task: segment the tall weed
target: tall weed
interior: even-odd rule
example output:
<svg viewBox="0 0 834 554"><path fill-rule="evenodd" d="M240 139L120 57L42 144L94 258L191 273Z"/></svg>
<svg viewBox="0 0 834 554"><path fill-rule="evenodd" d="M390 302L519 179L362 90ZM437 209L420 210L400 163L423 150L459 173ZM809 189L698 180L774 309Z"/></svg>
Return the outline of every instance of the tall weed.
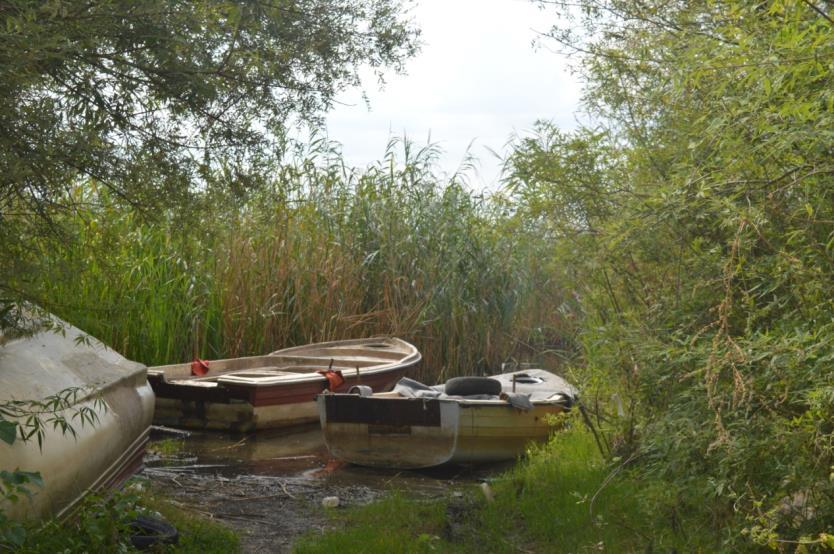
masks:
<svg viewBox="0 0 834 554"><path fill-rule="evenodd" d="M497 370L506 358L530 355L557 343L565 330L559 314L543 308L561 296L561 289L535 269L547 246L539 237L512 226L499 205L469 191L459 177L443 182L435 174L436 149L394 141L382 161L362 171L347 170L335 149L320 142L275 170L271 184L243 198L206 193L196 197L192 210L173 209L151 218L123 206L89 182L75 191L91 208L68 221L75 239L43 255L47 262L37 284L50 309L134 359L153 365L192 359L250 355L308 342L393 334L414 342L424 355L419 377L427 380Z"/></svg>

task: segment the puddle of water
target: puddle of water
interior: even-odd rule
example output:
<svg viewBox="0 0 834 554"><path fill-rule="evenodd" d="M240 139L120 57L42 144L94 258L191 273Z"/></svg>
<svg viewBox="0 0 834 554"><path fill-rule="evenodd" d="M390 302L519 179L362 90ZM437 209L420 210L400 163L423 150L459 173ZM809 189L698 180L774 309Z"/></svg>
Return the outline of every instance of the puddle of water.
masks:
<svg viewBox="0 0 834 554"><path fill-rule="evenodd" d="M271 475L296 475L310 469L323 466L327 459L327 452L318 425L288 430L267 430L243 436L214 432L192 432L190 436L183 438L174 438L178 447L176 452L145 462L149 467L210 466L213 471L229 476L240 474ZM148 448L152 452L156 445L164 441L171 441L171 436L164 433L153 433Z"/></svg>
<svg viewBox="0 0 834 554"><path fill-rule="evenodd" d="M181 447L174 453L146 460L147 467L177 471L186 470L190 473L218 475L227 478L247 476L279 477L320 482L324 486L360 486L375 490L403 490L431 496L447 493L451 485L481 481L507 468L510 464L470 467L443 466L426 470L408 471L360 467L330 458L318 424L293 429L261 431L244 436L212 432L194 432L189 436L178 441ZM153 433L148 449L153 451L155 445L171 439L169 434Z"/></svg>

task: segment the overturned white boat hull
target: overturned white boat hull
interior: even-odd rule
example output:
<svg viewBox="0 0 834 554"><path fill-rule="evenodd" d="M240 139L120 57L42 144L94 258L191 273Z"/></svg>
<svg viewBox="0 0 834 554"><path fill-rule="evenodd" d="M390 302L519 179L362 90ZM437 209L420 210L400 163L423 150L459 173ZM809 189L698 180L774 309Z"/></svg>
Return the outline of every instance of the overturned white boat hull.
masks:
<svg viewBox="0 0 834 554"><path fill-rule="evenodd" d="M128 360L70 325L63 324L63 333L44 331L30 337L11 340L0 346L0 403L16 400L40 400L70 389L78 389L75 403L61 413L72 425L76 435L46 425L42 450L34 438L27 441L17 440L11 445L0 441L0 469L10 471L17 469L41 473L44 487L32 489L33 498L0 505L6 514L19 519L36 519L61 516L71 509L87 492L117 486L140 468L153 412L154 395L146 379L146 366ZM84 424L72 415L82 408L94 410L97 422Z"/></svg>

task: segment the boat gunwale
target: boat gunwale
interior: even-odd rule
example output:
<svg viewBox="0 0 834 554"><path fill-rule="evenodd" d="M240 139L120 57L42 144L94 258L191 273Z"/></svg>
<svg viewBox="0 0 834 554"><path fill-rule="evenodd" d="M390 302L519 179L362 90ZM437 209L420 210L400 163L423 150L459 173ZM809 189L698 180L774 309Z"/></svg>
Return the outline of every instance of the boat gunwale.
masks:
<svg viewBox="0 0 834 554"><path fill-rule="evenodd" d="M354 339L349 339L312 343L290 347L273 351L268 355L280 355L289 354L293 352L308 349L313 346L317 348L328 348L334 346L347 346L358 345L375 341L388 341L405 347L408 352L407 357L415 355L420 356L419 350L412 344L404 340L397 337L386 335L378 335L378 336Z"/></svg>
<svg viewBox="0 0 834 554"><path fill-rule="evenodd" d="M407 350L399 360L387 360L362 368L358 368L360 376L371 376L414 366L422 360L422 355L414 345L396 337L380 336L360 339L352 339L340 341L331 341L297 346L279 350L263 355L208 360L209 363L217 363L246 360L256 360L277 357L289 357L298 358L298 361L312 360L325 362L339 360L338 356L300 356L295 353L313 347L326 348L334 346L347 346L360 345L374 341L388 341ZM235 372L256 371L258 367L234 369L216 376L216 387L231 386L237 388L256 388L279 387L322 382L328 380L322 375L313 371L291 375L276 375L270 379L269 376L255 378L235 377ZM215 388L192 384L195 380L191 380L187 377L169 379L167 372L173 369L184 369L189 367L190 362L147 367L147 375L151 381L159 381L173 387ZM350 372L346 377L353 375L353 367Z"/></svg>
<svg viewBox="0 0 834 554"><path fill-rule="evenodd" d="M452 403L469 407L474 406L504 406L513 408L512 404L505 400L499 398L493 399L468 399L464 397L456 398L426 398L401 396L397 397L393 396L380 396L383 394L392 394L390 393L375 393L370 396L360 397L367 400L384 401L404 401L429 402ZM562 398L553 400L549 399L543 399L531 400L532 406L561 406L566 410L572 409L572 406L566 405L567 401ZM347 393L335 393L327 391L316 396L349 396L354 397L358 395ZM561 395L564 393L554 393L554 395Z"/></svg>
<svg viewBox="0 0 834 554"><path fill-rule="evenodd" d="M264 378L259 378L256 383L254 378L243 378L235 379L233 374L218 376L218 386L225 385L232 385L236 387L258 388L265 387L271 387L327 381L326 377L318 373L312 372L308 373L300 373L295 376L284 375L275 377L271 382ZM360 376L370 376L375 374L388 372L411 366L419 362L421 358L417 358L414 362L398 362L394 364L388 364L359 369ZM167 382L172 385L189 386L187 381L183 382ZM345 375L346 378L356 373L351 373L351 375Z"/></svg>
<svg viewBox="0 0 834 554"><path fill-rule="evenodd" d="M189 368L190 362L149 367L146 369L149 382L153 385L158 385L184 390L206 391L210 390L225 391L250 391L262 389L287 388L326 383L328 379L316 371L286 375L289 371L282 375L255 377L237 377L234 373L257 370L258 367L243 367L218 374L213 381L191 379L187 377L171 377L167 372L176 369L183 370ZM348 347L384 341L399 350L392 350L401 353L402 357L396 360L384 360L379 363L359 368L359 377L373 378L378 375L410 368L421 362L422 355L416 346L397 337L383 336L332 341L295 346L256 356L247 356L207 361L216 363L251 360L262 360L273 357L290 357L311 359L318 358L322 363L322 370L326 370L326 362L339 360L338 356L302 356L297 353L313 348L322 349L333 347ZM340 366L343 376L349 379L356 376L352 367L345 371L345 366ZM177 394L171 395L155 389L156 394L168 398L176 398Z"/></svg>

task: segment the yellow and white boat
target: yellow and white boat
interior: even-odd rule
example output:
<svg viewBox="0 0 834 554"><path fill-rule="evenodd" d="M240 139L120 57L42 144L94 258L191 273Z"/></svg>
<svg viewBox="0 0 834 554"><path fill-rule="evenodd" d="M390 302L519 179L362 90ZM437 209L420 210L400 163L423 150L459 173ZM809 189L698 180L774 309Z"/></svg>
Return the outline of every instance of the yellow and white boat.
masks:
<svg viewBox="0 0 834 554"><path fill-rule="evenodd" d="M554 430L551 416L569 410L576 401L577 391L559 376L543 370L534 369L484 378L457 378L436 387L428 387L404 378L391 392L376 394L354 389L354 394L322 394L317 397L321 425L326 445L333 456L358 465L407 469L425 468L445 464L484 463L512 459L524 454L529 442L545 442Z"/></svg>

